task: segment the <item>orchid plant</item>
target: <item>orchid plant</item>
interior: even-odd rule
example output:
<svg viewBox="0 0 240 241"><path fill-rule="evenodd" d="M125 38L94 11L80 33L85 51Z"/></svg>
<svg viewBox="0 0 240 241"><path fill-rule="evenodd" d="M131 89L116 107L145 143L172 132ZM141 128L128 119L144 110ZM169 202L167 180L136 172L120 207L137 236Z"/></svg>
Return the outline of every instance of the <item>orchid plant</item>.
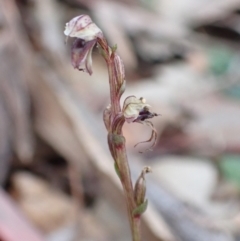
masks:
<svg viewBox="0 0 240 241"><path fill-rule="evenodd" d="M67 23L64 33L67 37L71 37L75 38L71 51L71 58L73 67L81 71L87 72L90 76L92 73L92 51L96 45L106 62L109 76L110 94L110 105L103 111L103 118L108 134L108 146L114 161L114 167L123 187L126 200L128 214L133 241L141 241L140 222L141 216L147 208L147 199L145 199L146 189L145 174L151 171L150 167L144 167L134 186L132 182L125 144L125 138L122 133L122 128L124 123L137 123L144 124L150 127L152 131L151 138L145 142L153 141L152 147L156 144L157 134L153 124L148 120L158 115L150 110L150 105L146 104L146 100L143 98L138 98L134 96L130 96L126 98L122 107L121 108L120 99L125 90L126 83L124 66L120 57L116 52L117 46L110 47L100 28L94 23L92 21L90 17L86 15L81 15L74 18Z"/></svg>

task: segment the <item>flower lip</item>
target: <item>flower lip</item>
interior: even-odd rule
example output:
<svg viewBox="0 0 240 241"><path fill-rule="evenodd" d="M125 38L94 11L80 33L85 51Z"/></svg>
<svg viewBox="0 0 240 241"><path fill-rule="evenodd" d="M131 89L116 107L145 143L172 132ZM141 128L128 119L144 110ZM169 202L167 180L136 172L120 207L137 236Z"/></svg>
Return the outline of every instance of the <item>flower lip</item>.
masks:
<svg viewBox="0 0 240 241"><path fill-rule="evenodd" d="M139 116L133 121L135 122L140 121L144 121L144 120L152 118L159 115L160 114L153 113L155 112L151 112L150 113L149 108L150 107L146 106L139 112Z"/></svg>
<svg viewBox="0 0 240 241"><path fill-rule="evenodd" d="M76 39L72 47L72 64L74 68L76 68L81 71L88 72L91 76L92 72L92 51L97 41L98 40L93 39L93 40L87 42L81 39Z"/></svg>

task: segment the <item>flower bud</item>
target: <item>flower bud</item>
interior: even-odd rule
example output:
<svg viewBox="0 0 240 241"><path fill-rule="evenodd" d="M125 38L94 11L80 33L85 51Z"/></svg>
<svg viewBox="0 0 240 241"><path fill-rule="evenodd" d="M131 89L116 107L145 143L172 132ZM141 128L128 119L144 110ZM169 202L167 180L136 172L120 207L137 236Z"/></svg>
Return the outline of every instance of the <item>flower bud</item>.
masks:
<svg viewBox="0 0 240 241"><path fill-rule="evenodd" d="M123 81L118 91L118 98L120 99L122 95L125 91L126 87L126 80L123 80Z"/></svg>
<svg viewBox="0 0 240 241"><path fill-rule="evenodd" d="M105 126L108 131L110 131L111 125L111 105L108 105L105 109L103 113L103 118Z"/></svg>
<svg viewBox="0 0 240 241"><path fill-rule="evenodd" d="M151 172L151 168L149 167L144 167L144 168L141 173L139 177L136 182L134 189L134 198L137 205L138 206L145 202L146 187L145 174Z"/></svg>
<svg viewBox="0 0 240 241"><path fill-rule="evenodd" d="M118 84L120 87L125 79L125 71L124 66L122 60L119 55L114 55L114 63L116 74L115 72L118 82L119 80Z"/></svg>

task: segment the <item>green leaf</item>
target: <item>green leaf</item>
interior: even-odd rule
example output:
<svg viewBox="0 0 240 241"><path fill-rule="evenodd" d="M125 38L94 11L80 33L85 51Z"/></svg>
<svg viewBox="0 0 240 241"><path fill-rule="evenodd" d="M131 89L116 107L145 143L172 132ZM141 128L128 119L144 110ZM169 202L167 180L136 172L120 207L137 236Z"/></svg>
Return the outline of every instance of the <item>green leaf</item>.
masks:
<svg viewBox="0 0 240 241"><path fill-rule="evenodd" d="M115 44L115 45L111 47L113 54L117 49L117 44Z"/></svg>
<svg viewBox="0 0 240 241"><path fill-rule="evenodd" d="M98 49L101 56L102 55L105 59L107 55L105 51L105 50L102 49L100 45L98 45Z"/></svg>
<svg viewBox="0 0 240 241"><path fill-rule="evenodd" d="M119 170L116 162L114 164L115 171L119 178L121 178Z"/></svg>
<svg viewBox="0 0 240 241"><path fill-rule="evenodd" d="M143 214L146 210L148 205L148 201L147 198L144 202L134 209L132 215L133 213L133 216L139 215Z"/></svg>

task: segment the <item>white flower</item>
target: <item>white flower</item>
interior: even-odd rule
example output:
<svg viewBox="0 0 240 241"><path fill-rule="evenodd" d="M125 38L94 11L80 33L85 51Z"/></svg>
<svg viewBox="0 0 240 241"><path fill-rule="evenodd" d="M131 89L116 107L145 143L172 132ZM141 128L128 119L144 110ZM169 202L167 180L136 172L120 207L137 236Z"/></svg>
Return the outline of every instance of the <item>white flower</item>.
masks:
<svg viewBox="0 0 240 241"><path fill-rule="evenodd" d="M123 107L123 112L125 119L128 123L134 122L134 121L138 120L140 114L144 109L145 108L150 108L150 105L149 105L145 103L145 99L142 98L138 99L134 96L130 96L125 99Z"/></svg>

